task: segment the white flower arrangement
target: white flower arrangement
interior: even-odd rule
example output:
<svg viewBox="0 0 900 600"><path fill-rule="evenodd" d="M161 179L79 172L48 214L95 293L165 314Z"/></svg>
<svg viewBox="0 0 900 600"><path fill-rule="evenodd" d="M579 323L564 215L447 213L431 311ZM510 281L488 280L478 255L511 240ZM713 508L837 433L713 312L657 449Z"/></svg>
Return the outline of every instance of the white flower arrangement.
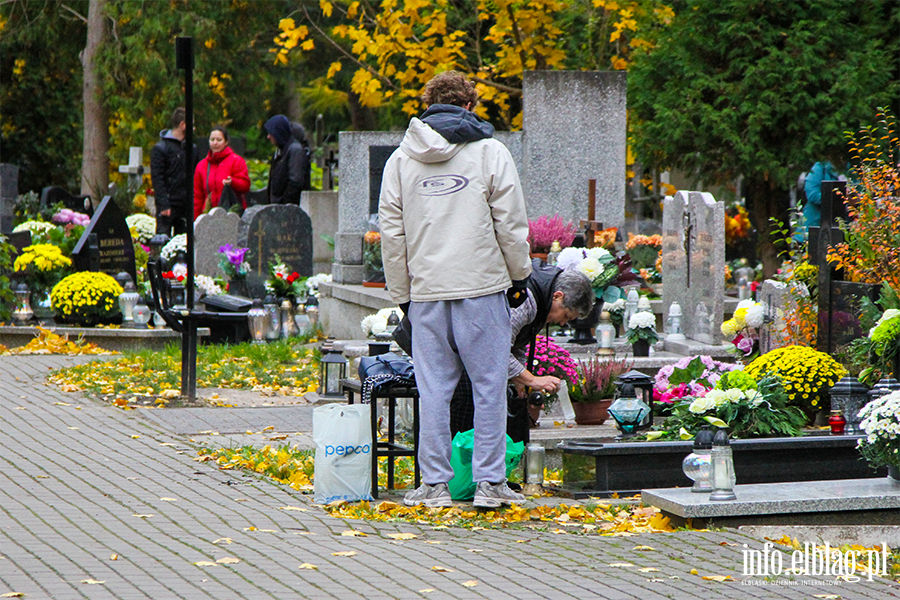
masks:
<svg viewBox="0 0 900 600"><path fill-rule="evenodd" d="M135 235L140 243L145 244L155 235L156 229L156 220L149 215L142 213L136 213L126 217L126 223L134 236Z"/></svg>
<svg viewBox="0 0 900 600"><path fill-rule="evenodd" d="M25 231L29 231L33 234L38 234L45 233L50 230L54 229L55 225L54 224L40 221L30 220L24 222L13 228L12 232L16 233Z"/></svg>
<svg viewBox="0 0 900 600"><path fill-rule="evenodd" d="M332 274L318 274L307 278L306 283L309 294L317 298L319 297L319 292L318 288L321 283L330 283L332 280Z"/></svg>
<svg viewBox="0 0 900 600"><path fill-rule="evenodd" d="M206 275L199 274L195 276L194 281L196 288L200 290L204 296L212 296L224 294L224 290L215 282L213 278Z"/></svg>
<svg viewBox="0 0 900 600"><path fill-rule="evenodd" d="M602 311L607 311L611 313L619 313L624 312L625 306L625 298L620 298L612 303L604 302L602 307Z"/></svg>
<svg viewBox="0 0 900 600"><path fill-rule="evenodd" d="M900 391L896 391L871 401L860 410L858 416L862 419L859 426L866 433L866 438L859 440L857 446L865 458L874 466L890 465L895 466L900 466Z"/></svg>
<svg viewBox="0 0 900 600"><path fill-rule="evenodd" d="M710 390L703 396L692 401L688 408L689 411L695 414L701 414L713 409L722 407L727 404L738 403L745 399L750 402L752 406L757 407L763 402L764 398L762 394L756 390L751 389L743 391L736 388L732 388L727 390L714 389Z"/></svg>
<svg viewBox="0 0 900 600"><path fill-rule="evenodd" d="M179 252L186 252L187 250L186 246L187 240L186 234L178 234L171 239L161 250L161 256L167 261L172 261Z"/></svg>
<svg viewBox="0 0 900 600"><path fill-rule="evenodd" d="M633 329L649 328L655 330L656 324L656 317L652 312L642 311L633 314L629 319L628 328Z"/></svg>
<svg viewBox="0 0 900 600"><path fill-rule="evenodd" d="M587 248L581 248L570 247L562 249L557 259L557 266L562 269L577 268L581 262L587 259L593 259L604 265L608 264L612 259L611 253L601 247Z"/></svg>
<svg viewBox="0 0 900 600"><path fill-rule="evenodd" d="M601 264L599 260L589 257L582 260L575 268L586 275L592 282L594 278L603 273L605 266Z"/></svg>
<svg viewBox="0 0 900 600"><path fill-rule="evenodd" d="M399 318L402 318L402 310L398 307L380 309L377 313L366 316L360 323L363 332L365 336L373 336L379 333L384 332L387 328L387 322L392 312L395 312Z"/></svg>

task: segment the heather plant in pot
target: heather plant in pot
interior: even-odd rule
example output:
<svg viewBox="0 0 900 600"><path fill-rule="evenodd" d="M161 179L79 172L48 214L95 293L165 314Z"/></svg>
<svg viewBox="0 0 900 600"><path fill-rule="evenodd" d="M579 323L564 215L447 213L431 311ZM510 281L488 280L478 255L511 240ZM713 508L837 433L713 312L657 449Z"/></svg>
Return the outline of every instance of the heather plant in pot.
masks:
<svg viewBox="0 0 900 600"><path fill-rule="evenodd" d="M570 396L576 417L576 423L582 425L596 425L603 424L609 417L607 410L613 400L616 389L615 382L618 377L631 369L633 364L624 359L601 359L597 357L592 357L587 360L578 361L576 369L578 380L572 385Z"/></svg>
<svg viewBox="0 0 900 600"><path fill-rule="evenodd" d="M575 225L571 222L566 222L557 214L553 217L541 216L533 221L529 221L529 231L528 240L532 253L545 254L549 252L554 241L558 241L561 248L570 247L573 243L576 231Z"/></svg>

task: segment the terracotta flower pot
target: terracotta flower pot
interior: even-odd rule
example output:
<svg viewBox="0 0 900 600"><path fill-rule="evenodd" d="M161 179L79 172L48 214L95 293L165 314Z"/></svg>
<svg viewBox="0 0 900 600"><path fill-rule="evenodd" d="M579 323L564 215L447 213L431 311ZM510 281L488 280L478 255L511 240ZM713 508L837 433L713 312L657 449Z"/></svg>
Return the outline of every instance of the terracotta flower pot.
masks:
<svg viewBox="0 0 900 600"><path fill-rule="evenodd" d="M573 402L572 404L575 414L575 423L581 425L601 425L609 418L608 409L614 400L610 398L601 400L596 402Z"/></svg>
<svg viewBox="0 0 900 600"><path fill-rule="evenodd" d="M530 253L530 258L538 258L546 262L548 258L548 253L539 253L534 252Z"/></svg>

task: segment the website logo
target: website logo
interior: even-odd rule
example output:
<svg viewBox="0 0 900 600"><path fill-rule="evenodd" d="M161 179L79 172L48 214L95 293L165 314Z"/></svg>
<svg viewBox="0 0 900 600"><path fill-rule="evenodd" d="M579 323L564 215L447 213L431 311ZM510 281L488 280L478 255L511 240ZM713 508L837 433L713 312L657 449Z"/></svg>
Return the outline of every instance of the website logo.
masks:
<svg viewBox="0 0 900 600"><path fill-rule="evenodd" d="M429 177L421 180L416 184L420 195L427 196L442 196L451 194L459 191L467 187L469 181L465 176L449 174Z"/></svg>

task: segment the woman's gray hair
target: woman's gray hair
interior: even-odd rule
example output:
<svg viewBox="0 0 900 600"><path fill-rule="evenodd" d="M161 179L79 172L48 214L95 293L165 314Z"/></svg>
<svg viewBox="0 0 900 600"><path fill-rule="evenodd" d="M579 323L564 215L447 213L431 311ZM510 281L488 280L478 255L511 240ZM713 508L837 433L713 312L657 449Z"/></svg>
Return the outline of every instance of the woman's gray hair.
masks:
<svg viewBox="0 0 900 600"><path fill-rule="evenodd" d="M565 270L557 276L552 285L551 295L558 291L563 293L562 306L567 309L575 311L581 319L588 315L592 309L596 298L589 278L584 274L573 269Z"/></svg>

